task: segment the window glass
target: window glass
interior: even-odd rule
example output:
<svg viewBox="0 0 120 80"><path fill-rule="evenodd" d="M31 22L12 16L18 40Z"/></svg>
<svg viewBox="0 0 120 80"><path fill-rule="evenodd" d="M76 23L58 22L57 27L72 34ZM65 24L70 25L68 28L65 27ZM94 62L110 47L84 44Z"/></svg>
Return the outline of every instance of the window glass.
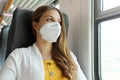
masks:
<svg viewBox="0 0 120 80"><path fill-rule="evenodd" d="M102 0L103 2L103 7L102 5L103 11L116 7L120 6L120 0Z"/></svg>
<svg viewBox="0 0 120 80"><path fill-rule="evenodd" d="M100 50L101 54L101 70L102 80L120 80L120 18L116 18L118 19L115 19L107 21L101 23L101 52ZM108 0L110 1L112 0ZM113 0L115 1L117 0Z"/></svg>

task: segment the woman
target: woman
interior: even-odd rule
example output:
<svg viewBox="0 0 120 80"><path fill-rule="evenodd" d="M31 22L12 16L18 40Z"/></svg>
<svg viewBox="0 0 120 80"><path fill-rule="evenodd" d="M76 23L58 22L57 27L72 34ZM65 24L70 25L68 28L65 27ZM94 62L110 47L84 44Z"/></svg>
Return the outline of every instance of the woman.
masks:
<svg viewBox="0 0 120 80"><path fill-rule="evenodd" d="M37 8L33 14L32 23L34 32L35 32L36 41L33 45L26 48L22 48L16 49L11 53L7 59L1 72L0 73L0 80L86 80L86 79L78 63L76 58L70 51L67 45L66 37L66 33L64 20L61 12L56 8L52 6L42 6L38 8Z"/></svg>

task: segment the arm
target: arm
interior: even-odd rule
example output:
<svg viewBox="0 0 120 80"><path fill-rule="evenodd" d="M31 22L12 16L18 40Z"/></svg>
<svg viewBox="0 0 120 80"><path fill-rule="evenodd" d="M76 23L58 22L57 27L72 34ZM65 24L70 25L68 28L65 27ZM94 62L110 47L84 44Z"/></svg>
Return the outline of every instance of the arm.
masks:
<svg viewBox="0 0 120 80"><path fill-rule="evenodd" d="M5 62L5 63L1 71L0 72L0 80L16 80L16 66L14 56L11 54L10 54Z"/></svg>

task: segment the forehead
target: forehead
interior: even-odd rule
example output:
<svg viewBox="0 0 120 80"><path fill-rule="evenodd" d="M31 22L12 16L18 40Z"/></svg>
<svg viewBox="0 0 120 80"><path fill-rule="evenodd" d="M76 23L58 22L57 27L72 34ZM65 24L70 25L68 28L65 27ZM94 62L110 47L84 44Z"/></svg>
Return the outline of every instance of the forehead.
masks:
<svg viewBox="0 0 120 80"><path fill-rule="evenodd" d="M56 10L49 10L45 12L42 16L42 17L51 16L56 18L60 18L60 15L58 11Z"/></svg>

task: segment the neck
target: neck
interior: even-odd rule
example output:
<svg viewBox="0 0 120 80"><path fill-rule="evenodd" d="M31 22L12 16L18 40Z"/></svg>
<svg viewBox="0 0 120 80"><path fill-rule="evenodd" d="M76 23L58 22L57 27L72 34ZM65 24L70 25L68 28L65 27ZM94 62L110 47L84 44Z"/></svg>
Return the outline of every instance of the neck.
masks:
<svg viewBox="0 0 120 80"><path fill-rule="evenodd" d="M52 43L46 41L42 39L37 39L36 43L39 49L39 51L40 51L43 58L44 59L52 59L51 51L52 47Z"/></svg>

